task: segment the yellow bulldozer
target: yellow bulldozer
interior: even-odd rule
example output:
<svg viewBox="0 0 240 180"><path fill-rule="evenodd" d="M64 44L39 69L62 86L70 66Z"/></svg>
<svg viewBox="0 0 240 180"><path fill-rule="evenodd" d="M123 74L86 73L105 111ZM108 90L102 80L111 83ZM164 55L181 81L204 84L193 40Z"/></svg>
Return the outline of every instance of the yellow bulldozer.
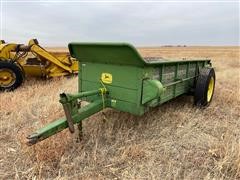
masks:
<svg viewBox="0 0 240 180"><path fill-rule="evenodd" d="M72 58L68 54L56 53L51 53L39 45L37 39L31 39L27 45L11 43L7 43L6 44L4 40L0 40L0 91L10 91L15 89L21 85L26 77L30 76L31 77L38 77L49 78L53 77L70 75L78 73L78 63L76 59Z"/></svg>

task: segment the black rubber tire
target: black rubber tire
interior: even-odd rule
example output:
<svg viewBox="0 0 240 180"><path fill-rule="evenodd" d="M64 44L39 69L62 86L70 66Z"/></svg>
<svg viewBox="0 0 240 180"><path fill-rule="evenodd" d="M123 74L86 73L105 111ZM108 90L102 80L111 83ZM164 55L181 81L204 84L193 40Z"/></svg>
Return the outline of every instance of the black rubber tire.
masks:
<svg viewBox="0 0 240 180"><path fill-rule="evenodd" d="M194 104L198 106L207 106L211 103L214 92L215 86L216 77L215 76L215 72L213 68L212 68L207 67L200 70L199 75L197 79L196 84L194 95ZM207 96L209 84L212 77L213 77L214 80L213 89L212 95L210 100L208 102Z"/></svg>
<svg viewBox="0 0 240 180"><path fill-rule="evenodd" d="M6 60L7 61L0 60L0 70L3 69L7 69L11 70L14 74L16 78L15 81L12 85L8 86L1 86L0 84L0 91L11 91L17 88L23 83L24 79L24 72L23 72L21 67L19 67L16 63Z"/></svg>

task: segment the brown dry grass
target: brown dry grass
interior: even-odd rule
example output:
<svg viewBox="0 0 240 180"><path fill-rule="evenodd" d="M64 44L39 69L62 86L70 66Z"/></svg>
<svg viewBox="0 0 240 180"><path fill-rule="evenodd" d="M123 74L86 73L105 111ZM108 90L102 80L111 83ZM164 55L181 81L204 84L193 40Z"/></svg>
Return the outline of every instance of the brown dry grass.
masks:
<svg viewBox="0 0 240 180"><path fill-rule="evenodd" d="M104 122L101 112L84 121L84 138L82 142L77 142L77 134L71 135L67 130L32 147L28 147L24 144L26 135L46 123L63 116L63 111L58 101L58 94L63 91L74 92L77 88L77 78L63 78L46 81L40 80L27 80L23 86L14 92L0 93L0 121L1 125L0 144L1 149L0 160L0 179L44 179L48 178L65 179L154 179L240 179L240 125L239 74L240 70L239 47L182 47L178 48L140 48L139 50L143 55L158 56L170 58L210 57L216 69L217 83L212 105L205 109L198 109L192 105L192 98L188 96L183 96L154 109L150 112L141 117L136 117L129 114L108 109L105 112L108 120Z"/></svg>

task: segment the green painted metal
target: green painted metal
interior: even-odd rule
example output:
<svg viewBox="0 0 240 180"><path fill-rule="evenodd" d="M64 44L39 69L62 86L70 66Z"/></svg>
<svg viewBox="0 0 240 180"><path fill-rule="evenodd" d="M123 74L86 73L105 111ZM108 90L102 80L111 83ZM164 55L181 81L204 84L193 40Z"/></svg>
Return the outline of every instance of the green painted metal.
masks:
<svg viewBox="0 0 240 180"><path fill-rule="evenodd" d="M71 43L68 45L71 56L82 60L82 62L104 63L108 63L120 65L128 65L139 66L143 67L146 63L132 45L125 43Z"/></svg>
<svg viewBox="0 0 240 180"><path fill-rule="evenodd" d="M152 80L149 79L145 80L143 82L142 101L142 104L144 104L155 99L159 98L163 91L164 91L164 87L163 86L160 82L161 81L156 80Z"/></svg>
<svg viewBox="0 0 240 180"><path fill-rule="evenodd" d="M155 107L180 95L185 94L195 87L195 81L201 68L211 66L210 59L202 60L185 60L173 61L164 59L145 61L133 46L125 43L70 43L69 48L71 55L79 60L79 89L77 94L60 94L60 102L62 103L67 118L58 120L39 130L36 133L29 137L31 142L35 143L48 137L68 127L74 133L74 124L81 122L85 118L107 107L137 115L143 115L151 107ZM79 100L88 101L90 104L79 109L78 104Z"/></svg>

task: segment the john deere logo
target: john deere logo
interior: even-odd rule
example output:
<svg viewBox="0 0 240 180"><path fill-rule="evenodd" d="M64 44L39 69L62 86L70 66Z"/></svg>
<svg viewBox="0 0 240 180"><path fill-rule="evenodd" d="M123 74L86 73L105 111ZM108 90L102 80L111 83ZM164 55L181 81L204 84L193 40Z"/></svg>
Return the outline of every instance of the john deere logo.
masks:
<svg viewBox="0 0 240 180"><path fill-rule="evenodd" d="M102 73L101 78L102 82L103 82L107 84L111 84L112 82L112 75L108 73Z"/></svg>

